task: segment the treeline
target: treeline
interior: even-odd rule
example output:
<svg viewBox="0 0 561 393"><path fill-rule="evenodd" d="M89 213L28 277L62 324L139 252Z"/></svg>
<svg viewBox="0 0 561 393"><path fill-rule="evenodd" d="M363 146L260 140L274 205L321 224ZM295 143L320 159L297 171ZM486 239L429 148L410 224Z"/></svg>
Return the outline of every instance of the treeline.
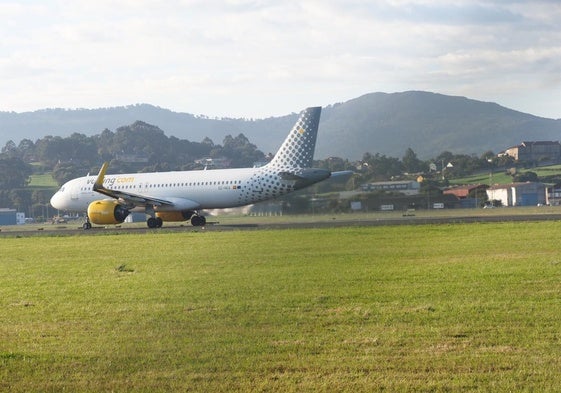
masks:
<svg viewBox="0 0 561 393"><path fill-rule="evenodd" d="M514 159L509 156L498 157L495 153L488 151L479 156L460 154L456 154L446 151L431 159L427 160L420 160L412 148L408 148L402 158L391 157L381 154L365 153L360 161L352 162L339 158L330 158L318 162L318 166L334 171L352 169L357 173L353 180L356 183L363 183L411 178L417 178L420 174L426 179L438 179L438 185L443 186L447 185L447 180L464 176L479 172L496 170L498 168L505 168L516 165Z"/></svg>
<svg viewBox="0 0 561 393"><path fill-rule="evenodd" d="M73 178L97 172L102 162L109 161L111 171L120 173L202 169L206 164L205 157L219 160L229 167L249 167L269 159L241 133L236 138L228 134L220 144L215 144L209 137L197 142L167 136L158 127L139 121L130 125L117 128L115 132L105 129L100 134L91 136L75 133L68 137L46 136L34 142L25 138L17 145L11 140L0 151L0 207L14 207L32 216L44 214L46 206L53 190L27 188L30 174L51 173L59 186ZM442 176L436 176L444 170L448 179L494 168L514 165L510 157L499 158L492 152L487 152L478 157L471 155L461 155L444 152L430 160L420 160L410 147L401 159L380 154L365 153L361 161L353 162L343 158L333 157L315 162L315 166L332 170L353 170L357 175L352 177L347 184L332 185L320 184L311 191L317 192L326 191L330 187L354 189L367 182L402 179L422 174L428 180L434 179L433 185L442 187Z"/></svg>
<svg viewBox="0 0 561 393"><path fill-rule="evenodd" d="M207 137L199 143L166 136L160 128L138 121L131 125L118 128L115 132L106 129L99 134L91 137L76 133L64 138L59 136L46 136L34 142L29 139L24 139L18 144L8 141L0 152L0 207L8 207L17 209L32 217L50 217L53 213L49 207L49 200L55 189L35 188L27 187L32 174L51 173L59 186L73 178L97 172L104 161L110 161L110 172L115 173L203 169L204 165L195 161L205 158L220 158L231 167L240 167L251 166L256 162L265 160L265 155L241 133L235 137L229 135L225 137L222 145L215 143Z"/></svg>
<svg viewBox="0 0 561 393"><path fill-rule="evenodd" d="M10 171L2 170L0 177L0 189L24 187L31 170L30 163L40 163L32 167L35 172L51 172L59 185L73 178L98 171L101 163L107 161L111 162L110 170L122 172L139 172L198 169L195 161L204 158L225 158L231 167L252 166L254 162L265 160L264 154L242 134L235 137L226 136L222 145L215 144L209 137L200 142L193 142L173 137L167 137L160 128L138 121L131 125L118 128L115 132L106 129L99 134L90 137L77 133L65 138L58 136L47 136L34 142L26 138L17 145L12 141L7 142L0 153L0 157L6 165L18 169L9 176ZM22 169L27 167L27 172Z"/></svg>

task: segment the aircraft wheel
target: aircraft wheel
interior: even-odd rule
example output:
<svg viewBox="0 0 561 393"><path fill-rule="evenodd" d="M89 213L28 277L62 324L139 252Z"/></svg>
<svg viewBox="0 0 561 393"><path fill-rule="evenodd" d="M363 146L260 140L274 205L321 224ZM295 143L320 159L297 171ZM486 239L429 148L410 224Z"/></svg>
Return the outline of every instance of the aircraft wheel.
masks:
<svg viewBox="0 0 561 393"><path fill-rule="evenodd" d="M206 223L206 219L204 216L200 216L196 215L191 218L191 224L194 226L204 226Z"/></svg>
<svg viewBox="0 0 561 393"><path fill-rule="evenodd" d="M158 223L156 218L152 217L151 217L147 219L147 226L150 228L156 228L158 227L157 224Z"/></svg>
<svg viewBox="0 0 561 393"><path fill-rule="evenodd" d="M88 230L91 229L92 226L90 222L85 222L82 227L84 230Z"/></svg>
<svg viewBox="0 0 561 393"><path fill-rule="evenodd" d="M162 218L158 217L155 218L156 223L156 227L159 228L161 228L163 224L163 222Z"/></svg>

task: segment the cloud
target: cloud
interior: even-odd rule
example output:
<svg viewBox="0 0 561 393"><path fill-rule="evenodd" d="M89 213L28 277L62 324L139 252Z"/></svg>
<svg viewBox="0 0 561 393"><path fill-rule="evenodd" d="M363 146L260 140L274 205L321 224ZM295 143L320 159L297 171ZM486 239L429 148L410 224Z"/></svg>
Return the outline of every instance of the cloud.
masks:
<svg viewBox="0 0 561 393"><path fill-rule="evenodd" d="M561 117L559 109L540 110L540 97L561 107L559 72L561 61L561 33L557 26L561 16L561 6L555 1L526 2L522 1L360 1L198 1L52 1L39 3L3 2L0 11L8 22L0 26L0 73L10 76L0 83L0 110L29 110L50 107L97 107L147 102L176 110L211 115L259 117L286 114L310 105L326 105L375 91L427 90L496 102L532 113Z"/></svg>

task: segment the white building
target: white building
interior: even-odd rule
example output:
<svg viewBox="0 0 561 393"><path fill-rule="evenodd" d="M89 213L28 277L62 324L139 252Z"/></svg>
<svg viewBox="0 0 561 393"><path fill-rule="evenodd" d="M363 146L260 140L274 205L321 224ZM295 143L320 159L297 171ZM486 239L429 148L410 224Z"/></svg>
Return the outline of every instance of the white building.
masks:
<svg viewBox="0 0 561 393"><path fill-rule="evenodd" d="M509 184L492 186L486 190L487 195L489 200L500 200L503 206L534 206L547 203L546 194L546 187L543 183L535 182L526 182L524 183L513 183Z"/></svg>

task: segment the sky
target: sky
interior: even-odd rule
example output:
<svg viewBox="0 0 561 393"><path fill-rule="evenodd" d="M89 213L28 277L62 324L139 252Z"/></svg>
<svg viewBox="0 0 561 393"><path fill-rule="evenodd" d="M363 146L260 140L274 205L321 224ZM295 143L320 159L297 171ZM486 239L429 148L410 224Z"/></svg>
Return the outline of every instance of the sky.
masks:
<svg viewBox="0 0 561 393"><path fill-rule="evenodd" d="M22 1L0 0L0 111L24 112L50 108L101 108L147 103L175 111L215 117L261 118L298 112L308 106L324 106L347 101L368 93L422 90L492 102L523 112L550 118L561 118L561 1L479 0L286 0L280 1L258 0L124 0Z"/></svg>

